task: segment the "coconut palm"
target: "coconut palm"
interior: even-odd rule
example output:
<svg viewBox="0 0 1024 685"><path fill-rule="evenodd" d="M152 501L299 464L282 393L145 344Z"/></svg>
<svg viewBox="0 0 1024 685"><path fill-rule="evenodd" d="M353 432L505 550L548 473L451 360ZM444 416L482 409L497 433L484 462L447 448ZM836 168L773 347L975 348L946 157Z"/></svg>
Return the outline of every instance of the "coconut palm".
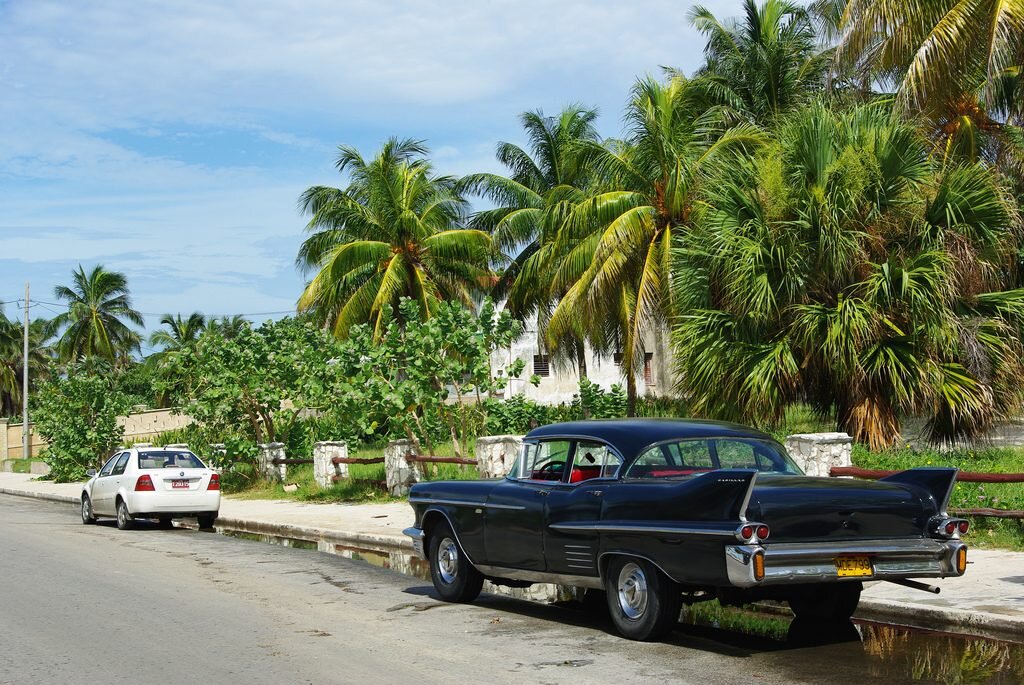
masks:
<svg viewBox="0 0 1024 685"><path fill-rule="evenodd" d="M0 416L16 414L22 401L24 357L24 327L21 321L9 319L0 309ZM51 356L50 349L44 344L49 337L49 320L37 319L30 322L29 329L29 370L30 386L34 386L39 379L45 376Z"/></svg>
<svg viewBox="0 0 1024 685"><path fill-rule="evenodd" d="M56 346L62 361L72 361L84 357L98 356L117 363L127 361L131 353L139 349L141 342L139 334L130 328L126 322L140 326L144 325L144 317L132 307L130 294L124 274L105 270L102 265L97 265L87 274L81 266L73 274L73 287L57 286L54 291L55 297L69 308L52 320L53 332L63 330Z"/></svg>
<svg viewBox="0 0 1024 685"><path fill-rule="evenodd" d="M554 252L558 230L575 205L584 199L593 175L582 154L582 143L599 141L599 137L593 124L598 112L571 104L556 117L545 117L542 111L521 113L520 120L527 137L529 150L508 142L499 142L496 157L510 172L508 177L489 173L472 174L461 180L460 187L468 192L481 195L497 206L473 215L471 226L492 234L495 247L501 251L501 261L504 271L493 292L500 297L507 297L507 308L520 320L537 315L541 344L551 308L562 294L551 290L552 268L558 257ZM565 350L576 363L582 378L587 376L583 342L587 336L583 330L573 339L564 341L559 349Z"/></svg>
<svg viewBox="0 0 1024 685"><path fill-rule="evenodd" d="M456 189L456 178L435 175L426 157L428 151L421 141L389 139L374 158L366 161L356 149L341 145L336 163L339 172L351 174L345 190L317 185L306 190L299 201L303 212L311 216L307 229L310 234L301 246L296 262L303 269L315 273L298 301L299 312L307 312L343 339L352 325L369 322L378 334L387 308L396 311L400 297L408 297L419 303L423 316L429 317L441 300L458 300L470 305L473 294L491 285L488 264L491 244L486 232L464 227L468 205Z"/></svg>
<svg viewBox="0 0 1024 685"><path fill-rule="evenodd" d="M811 14L805 7L786 0L767 0L759 5L753 0L744 0L742 18L719 21L709 9L697 4L689 12L689 21L706 39L705 49L706 63L698 73L708 82L711 92L719 103L737 110L741 115L761 124L768 124L778 115L807 100L822 90L832 57L831 51L821 50Z"/></svg>
<svg viewBox="0 0 1024 685"><path fill-rule="evenodd" d="M1024 0L981 0L973 3L954 0L847 0L840 24L839 57L845 61L867 60L873 63L879 76L898 88L902 102L908 107L942 109L980 91L986 103L992 104L996 99L1000 82L1008 72L1024 65Z"/></svg>
<svg viewBox="0 0 1024 685"><path fill-rule="evenodd" d="M893 116L889 103L881 102L838 113L819 103L793 115L781 127L776 140L753 159L721 171L709 190L689 242L675 251L673 297L680 314L673 332L681 384L699 413L765 424L778 423L787 404L806 400L824 415L835 412L839 428L877 449L899 441L902 416L925 414L932 439L953 440L981 433L1020 402L1024 369L1018 329L1024 309L1024 291L1008 290L1019 216L1003 197L990 172L979 164L942 168L930 154L929 142L911 125Z"/></svg>
<svg viewBox="0 0 1024 685"><path fill-rule="evenodd" d="M206 322L205 330L217 333L228 339L234 338L243 327L250 325L248 320L238 314L230 316L226 315L219 317L212 317Z"/></svg>
<svg viewBox="0 0 1024 685"><path fill-rule="evenodd" d="M155 331L150 337L150 345L160 345L165 350L173 351L189 346L195 342L206 328L206 319L200 312L193 312L187 319L183 319L181 315L166 314L161 318L160 323L168 328Z"/></svg>
<svg viewBox="0 0 1024 685"><path fill-rule="evenodd" d="M627 384L627 410L631 416L635 410L636 380L643 368L645 346L667 318L670 246L688 230L705 178L717 165L726 164L745 149L758 144L762 138L756 129L745 123L723 131L714 115L707 112L705 94L699 84L676 75L665 84L648 77L635 83L626 115L628 137L605 146L593 142L583 145L601 180L601 186L585 201L577 205L559 233L557 251L562 257L553 278L553 288L565 294L554 310L548 330L549 344L556 349L563 337L578 331L582 320L601 325L606 347L621 350L621 368Z"/></svg>

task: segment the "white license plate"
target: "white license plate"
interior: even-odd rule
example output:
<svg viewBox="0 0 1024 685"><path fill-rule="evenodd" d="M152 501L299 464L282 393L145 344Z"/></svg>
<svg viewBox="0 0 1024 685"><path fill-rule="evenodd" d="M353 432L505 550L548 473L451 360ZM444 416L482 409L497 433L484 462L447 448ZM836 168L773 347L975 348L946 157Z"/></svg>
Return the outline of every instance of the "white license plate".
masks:
<svg viewBox="0 0 1024 685"><path fill-rule="evenodd" d="M189 480L171 480L172 488L177 489L187 489L189 486Z"/></svg>

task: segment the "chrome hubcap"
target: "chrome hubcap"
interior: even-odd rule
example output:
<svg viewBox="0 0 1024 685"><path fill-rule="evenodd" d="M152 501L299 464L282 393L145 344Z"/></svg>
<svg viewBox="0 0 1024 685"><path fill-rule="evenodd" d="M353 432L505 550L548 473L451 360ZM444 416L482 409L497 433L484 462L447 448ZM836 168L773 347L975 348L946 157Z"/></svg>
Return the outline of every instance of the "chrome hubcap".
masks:
<svg viewBox="0 0 1024 685"><path fill-rule="evenodd" d="M126 508L122 503L118 509L118 519L123 526L127 521L127 513Z"/></svg>
<svg viewBox="0 0 1024 685"><path fill-rule="evenodd" d="M91 519L91 510L90 503L88 498L83 498L82 503L82 517L85 522Z"/></svg>
<svg viewBox="0 0 1024 685"><path fill-rule="evenodd" d="M445 537L441 542L438 549L438 558L437 562L439 575L445 584L450 584L456 579L458 568L458 549L456 543L450 538Z"/></svg>
<svg viewBox="0 0 1024 685"><path fill-rule="evenodd" d="M635 563L629 562L621 569L618 580L618 598L621 610L626 617L633 620L640 618L645 613L648 602L648 589L646 577L642 568Z"/></svg>

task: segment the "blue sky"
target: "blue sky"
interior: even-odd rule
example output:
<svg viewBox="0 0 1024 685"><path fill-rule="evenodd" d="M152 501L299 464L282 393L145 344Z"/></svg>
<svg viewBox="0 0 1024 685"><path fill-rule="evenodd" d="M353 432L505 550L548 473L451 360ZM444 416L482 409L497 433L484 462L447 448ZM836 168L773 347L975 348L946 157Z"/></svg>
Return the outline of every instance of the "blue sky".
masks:
<svg viewBox="0 0 1024 685"><path fill-rule="evenodd" d="M28 279L35 297L52 302L54 284L68 282L71 269L98 264L127 274L136 306L155 328L161 312L248 313L292 310L304 283L293 262L305 222L295 207L299 192L313 184L345 185L331 165L338 143L353 144L369 156L390 135L427 139L438 171L455 174L499 169L492 157L497 140L521 141L517 113L539 108L551 114L572 101L599 107L601 133L618 135L623 104L634 77L668 65L690 72L701 63L702 40L685 20L689 4L659 0L623 2L455 1L443 2L223 2L178 0L171 2L0 0L0 301L19 299ZM736 14L739 0L713 0L704 4L722 18ZM50 315L43 304L34 312Z"/></svg>

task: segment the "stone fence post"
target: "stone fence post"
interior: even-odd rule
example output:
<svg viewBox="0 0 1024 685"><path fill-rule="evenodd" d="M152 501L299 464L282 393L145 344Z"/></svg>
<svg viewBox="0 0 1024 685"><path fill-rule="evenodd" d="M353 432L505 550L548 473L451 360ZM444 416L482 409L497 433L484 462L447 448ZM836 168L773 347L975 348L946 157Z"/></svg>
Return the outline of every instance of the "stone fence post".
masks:
<svg viewBox="0 0 1024 685"><path fill-rule="evenodd" d="M828 477L832 467L840 466L845 467L852 466L852 438L848 434L839 432L799 434L787 436L785 443L785 448L796 463L808 476Z"/></svg>
<svg viewBox="0 0 1024 685"><path fill-rule="evenodd" d="M415 453L413 442L407 439L390 441L384 449L384 460L387 490L390 495L396 497L407 495L411 485L421 480L421 472L417 465L406 462L405 455Z"/></svg>
<svg viewBox="0 0 1024 685"><path fill-rule="evenodd" d="M498 478L503 477L508 473L515 461L522 447L523 436L512 435L483 436L476 439L475 453L481 478Z"/></svg>
<svg viewBox="0 0 1024 685"><path fill-rule="evenodd" d="M285 458L285 447L284 443L276 442L258 444L259 453L257 458L259 471L261 476L269 480L277 480L284 481L286 478L287 466L283 464L279 465L275 465L271 462L275 459L281 459Z"/></svg>
<svg viewBox="0 0 1024 685"><path fill-rule="evenodd" d="M9 455L8 434L8 430L10 419L8 418L0 418L0 461L7 460Z"/></svg>
<svg viewBox="0 0 1024 685"><path fill-rule="evenodd" d="M335 475L339 479L348 478L349 464L333 464L332 460L336 457L343 458L348 458L347 442L343 441L321 441L314 444L313 455L314 477L320 487L328 488L332 485Z"/></svg>

